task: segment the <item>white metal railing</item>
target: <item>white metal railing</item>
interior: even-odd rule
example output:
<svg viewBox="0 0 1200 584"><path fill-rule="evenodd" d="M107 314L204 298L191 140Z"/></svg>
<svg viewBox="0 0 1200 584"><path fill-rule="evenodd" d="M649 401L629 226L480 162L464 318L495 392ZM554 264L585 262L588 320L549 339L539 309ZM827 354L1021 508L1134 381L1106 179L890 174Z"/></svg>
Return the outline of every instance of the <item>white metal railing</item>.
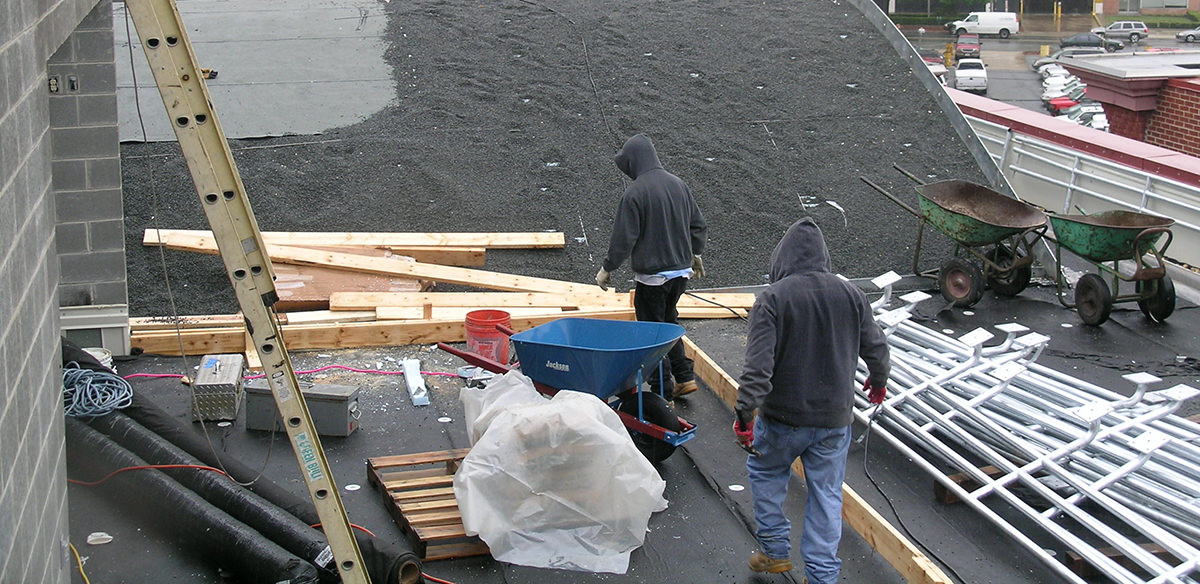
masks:
<svg viewBox="0 0 1200 584"><path fill-rule="evenodd" d="M967 115L972 128L1010 183L1014 191L1022 200L1059 213L1095 212L1114 209L1122 209L1148 213L1171 218L1176 222L1172 229L1174 240L1166 254L1175 261L1195 266L1200 264L1200 188L1016 132L1005 126Z"/></svg>

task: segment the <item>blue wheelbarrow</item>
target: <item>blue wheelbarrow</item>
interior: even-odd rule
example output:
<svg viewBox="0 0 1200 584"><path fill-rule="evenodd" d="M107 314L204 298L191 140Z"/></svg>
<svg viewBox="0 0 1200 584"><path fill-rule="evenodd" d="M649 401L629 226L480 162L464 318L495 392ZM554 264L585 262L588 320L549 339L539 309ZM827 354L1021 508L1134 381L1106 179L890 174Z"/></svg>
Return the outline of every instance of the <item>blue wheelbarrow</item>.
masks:
<svg viewBox="0 0 1200 584"><path fill-rule="evenodd" d="M511 337L522 373L532 379L538 391L549 397L564 389L593 394L613 407L632 437L637 448L653 463L665 460L678 446L694 437L696 426L677 416L663 395L640 389L644 374L660 374L661 360L686 331L681 325L666 323L578 318L563 318L517 333L500 325L496 328ZM439 342L439 348L483 369L496 373L505 373L514 367Z"/></svg>

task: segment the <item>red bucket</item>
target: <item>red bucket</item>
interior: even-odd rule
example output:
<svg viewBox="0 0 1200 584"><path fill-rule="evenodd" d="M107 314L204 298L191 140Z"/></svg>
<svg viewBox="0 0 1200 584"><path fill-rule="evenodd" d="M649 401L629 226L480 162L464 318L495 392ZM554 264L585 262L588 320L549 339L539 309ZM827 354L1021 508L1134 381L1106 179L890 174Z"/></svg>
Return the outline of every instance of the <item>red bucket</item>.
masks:
<svg viewBox="0 0 1200 584"><path fill-rule="evenodd" d="M484 357L504 364L508 364L509 354L509 340L507 336L496 329L496 325L510 326L511 322L509 313L498 310L476 310L467 313L465 320L466 344L469 351Z"/></svg>

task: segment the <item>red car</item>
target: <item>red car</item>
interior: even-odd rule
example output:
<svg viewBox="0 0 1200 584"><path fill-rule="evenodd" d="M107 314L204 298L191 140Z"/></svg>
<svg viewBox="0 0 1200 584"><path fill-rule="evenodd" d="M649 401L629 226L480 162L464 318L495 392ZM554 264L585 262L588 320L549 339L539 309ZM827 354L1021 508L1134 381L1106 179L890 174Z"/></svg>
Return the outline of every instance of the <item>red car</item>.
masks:
<svg viewBox="0 0 1200 584"><path fill-rule="evenodd" d="M979 58L981 51L981 43L978 34L962 34L957 37L955 44L955 59L966 58Z"/></svg>

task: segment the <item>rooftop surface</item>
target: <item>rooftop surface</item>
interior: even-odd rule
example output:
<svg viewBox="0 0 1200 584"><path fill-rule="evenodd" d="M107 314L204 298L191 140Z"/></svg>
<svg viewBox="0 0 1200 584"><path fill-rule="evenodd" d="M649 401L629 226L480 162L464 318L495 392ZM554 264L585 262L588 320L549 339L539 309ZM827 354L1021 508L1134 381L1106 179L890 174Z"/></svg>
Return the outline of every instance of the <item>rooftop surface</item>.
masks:
<svg viewBox="0 0 1200 584"><path fill-rule="evenodd" d="M232 146L262 229L302 231L563 231L569 245L562 251L489 253L487 269L589 283L606 248L613 207L624 185L610 158L625 136L640 131L653 136L666 168L689 181L709 221L708 277L695 286L751 286L763 283L769 253L788 224L810 214L823 226L837 271L859 279L910 266L917 221L860 183L860 174L911 196L911 183L890 168L895 162L928 180L982 177L932 98L878 32L848 3L817 3L793 6L733 2L572 1L551 6L523 0L492 5L445 0L434 2L349 5L288 20L297 39L320 39L333 23L387 24L349 56L327 43L241 43L275 36L290 5L268 3L196 26L192 40L230 51L226 56L196 54L221 73L210 85L241 86L238 97L213 96ZM677 403L679 414L700 426L696 437L659 466L671 506L652 517L646 545L634 552L628 575L594 575L519 567L478 557L427 563L425 572L453 582L799 582L801 574L752 575L744 563L753 548L749 491L730 487L745 485L744 454L732 442L729 410L712 392L704 391ZM1143 367L1171 383L1196 383L1197 311L1186 303L1163 325L1149 325L1136 309L1119 309L1103 328L1084 327L1043 287L1011 300L987 297L971 311L941 311L938 298L920 310L927 326L960 332L1015 319L1053 338L1046 360L1083 379L1123 389L1121 374ZM122 146L131 312L139 315L227 313L236 310L219 260L141 247L142 228L204 228L203 216L176 144L128 143ZM966 507L933 504L931 479L880 440L853 447L847 482L893 524L901 526L960 582L1053 583L1055 576ZM363 385L361 427L350 437L323 440L339 484L363 487L342 492L351 521L393 541L402 536L364 475L366 457L465 447L458 379L430 376L431 407L414 408L396 377L328 373L321 381ZM72 542L100 530L115 535L112 544L82 547L91 581L239 582L237 575L221 576L219 558L204 557L170 540L171 527L130 512L128 495L73 485L69 493ZM266 433L246 431L242 418L229 427L208 427L215 450L263 470L264 475L303 497L297 466L286 446ZM461 363L425 346L296 354L296 369L336 364L393 370L401 356L418 356L426 371L453 372ZM734 320L687 322L688 335L735 378L741 367L745 325ZM848 529L842 543L845 582L900 583L901 577L858 535ZM262 52L287 45L288 73L330 80L340 64L386 63L324 87L335 92L313 101L275 69L244 70L245 65L282 59ZM138 379L134 387L188 426L187 391L174 379ZM120 373L183 373L196 363L151 356L117 364ZM380 103L352 80L390 78L392 94ZM789 515L797 523L802 514L802 485L794 480ZM186 21L211 3L195 0L181 7ZM929 240L924 258L937 258L949 243ZM362 122L339 120L350 103ZM226 19L250 28L227 36ZM142 104L143 118L162 114Z"/></svg>

